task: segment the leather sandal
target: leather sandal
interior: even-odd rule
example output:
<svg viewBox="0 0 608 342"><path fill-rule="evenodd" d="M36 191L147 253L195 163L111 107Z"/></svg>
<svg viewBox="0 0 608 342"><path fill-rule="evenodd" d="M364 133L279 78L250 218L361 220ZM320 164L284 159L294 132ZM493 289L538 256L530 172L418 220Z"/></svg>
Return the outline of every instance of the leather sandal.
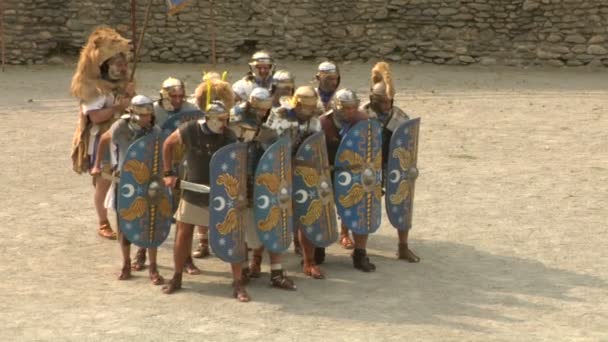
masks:
<svg viewBox="0 0 608 342"><path fill-rule="evenodd" d="M408 244L399 243L398 247L398 251L397 253L398 259L405 260L411 263L417 263L421 260L420 259L415 253L408 248Z"/></svg>
<svg viewBox="0 0 608 342"><path fill-rule="evenodd" d="M340 238L340 244L343 248L348 250L353 249L355 248L354 243L352 239L350 238L348 234L346 235L341 235Z"/></svg>
<svg viewBox="0 0 608 342"><path fill-rule="evenodd" d="M181 289L182 287L182 279L181 274L177 275L177 273L168 283L168 284L163 286L162 288L162 292L166 294L171 294Z"/></svg>
<svg viewBox="0 0 608 342"><path fill-rule="evenodd" d="M271 271L271 278L270 282L272 287L288 290L292 290L293 291L297 289L295 284L291 279L287 277L286 273L282 270L279 270L275 271Z"/></svg>
<svg viewBox="0 0 608 342"><path fill-rule="evenodd" d="M125 260L125 261L121 270L121 272L118 278L118 280L127 280L131 278L131 263L130 259Z"/></svg>
<svg viewBox="0 0 608 342"><path fill-rule="evenodd" d="M193 257L198 259L205 258L209 256L210 256L209 241L209 240L205 238L206 239L200 239L199 242L198 246L194 253L192 255Z"/></svg>
<svg viewBox="0 0 608 342"><path fill-rule="evenodd" d="M159 273L156 264L150 264L149 273L149 277L153 285L157 285L155 286L161 285L164 283L164 279Z"/></svg>
<svg viewBox="0 0 608 342"><path fill-rule="evenodd" d="M135 260L135 261L132 265L132 270L137 271L141 271L145 269L146 255L146 249L144 248L139 248L136 253Z"/></svg>
<svg viewBox="0 0 608 342"><path fill-rule="evenodd" d="M303 268L303 273L308 276L314 279L324 279L325 277L323 273L317 265L313 263L304 263Z"/></svg>
<svg viewBox="0 0 608 342"><path fill-rule="evenodd" d="M234 282L233 283L233 297L235 298L240 302L249 302L251 299L249 295L246 290L245 285L242 281L236 281Z"/></svg>
<svg viewBox="0 0 608 342"><path fill-rule="evenodd" d="M116 240L117 238L117 234L112 229L108 221L104 223L99 226L98 231L98 235L99 235L104 238L112 240Z"/></svg>
<svg viewBox="0 0 608 342"><path fill-rule="evenodd" d="M250 265L249 270L249 278L259 278L261 274L261 270L262 256L254 255L253 254L253 259Z"/></svg>
<svg viewBox="0 0 608 342"><path fill-rule="evenodd" d="M187 273L191 275L196 275L201 274L201 270L194 264L192 258L190 257L188 257L184 265L186 272Z"/></svg>

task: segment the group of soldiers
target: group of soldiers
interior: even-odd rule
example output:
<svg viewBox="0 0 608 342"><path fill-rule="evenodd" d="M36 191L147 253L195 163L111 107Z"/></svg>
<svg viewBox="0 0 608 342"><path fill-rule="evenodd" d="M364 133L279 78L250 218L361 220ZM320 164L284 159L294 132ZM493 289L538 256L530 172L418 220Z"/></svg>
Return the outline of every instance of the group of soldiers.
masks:
<svg viewBox="0 0 608 342"><path fill-rule="evenodd" d="M264 251L268 252L270 263L270 284L279 289L296 290L296 285L282 268L283 255L293 241L296 253L302 256L302 272L316 280L326 277L319 266L325 261L325 248L337 241L344 249L352 249L353 267L367 273L377 269L366 253L368 236L380 226L381 198L386 190L389 216L398 233L398 258L411 262L420 260L408 247L414 181L417 175L416 165L418 120L412 120L394 104L395 94L389 64L378 62L372 70L369 102L363 105L354 90L340 87L341 79L338 64L328 61L319 64L316 73L317 86L306 85L297 87L292 73L287 70L275 70L276 64L269 52L257 51L250 60L250 72L232 85L220 73L208 72L189 100L183 80L170 77L161 84L159 100L136 94L128 66L129 42L112 29L104 27L93 32L83 50L72 83L72 94L80 100L80 114L72 152L75 171L93 175L94 202L99 222L98 233L105 238L119 240L124 262L118 279L130 279L132 270L143 270L148 256L150 281L169 295L182 287L182 273L200 274L192 259L210 256L210 244L217 257L231 264L234 297L243 303L251 300L245 286L251 279L260 277ZM175 220L174 273L169 281L164 280L157 268L157 247L168 235L172 221ZM116 234L108 217L108 208L117 212ZM131 263L131 242L140 247ZM392 139L399 129L407 131L403 138ZM196 225L197 249L191 253ZM399 167L389 165L393 158ZM342 223L338 229L337 215Z"/></svg>

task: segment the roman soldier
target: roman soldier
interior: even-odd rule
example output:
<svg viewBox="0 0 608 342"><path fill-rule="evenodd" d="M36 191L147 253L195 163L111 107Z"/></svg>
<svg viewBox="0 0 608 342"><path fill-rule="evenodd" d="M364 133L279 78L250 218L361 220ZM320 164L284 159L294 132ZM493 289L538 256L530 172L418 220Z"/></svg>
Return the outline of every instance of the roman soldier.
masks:
<svg viewBox="0 0 608 342"><path fill-rule="evenodd" d="M368 113L368 117L377 119L381 123L383 130L382 137L383 169L386 170L386 164L389 158L389 148L393 131L409 120L409 116L402 110L398 107L394 105L395 90L393 85L392 76L389 64L385 62L379 62L372 69L370 93L370 101L361 108ZM398 236L399 240L397 258L415 263L420 261L420 258L409 249L408 245L409 229L407 230L398 230Z"/></svg>
<svg viewBox="0 0 608 342"><path fill-rule="evenodd" d="M248 144L248 196L249 206L245 213L244 221L246 226L247 246L253 249L253 259L247 273L249 278L260 278L263 252L264 248L257 234L254 216L254 202L253 198L254 178L258 164L264 152L277 138L277 133L266 124L272 105L272 97L267 89L259 87L252 91L247 101L234 107L231 113L232 128L239 140ZM270 284L274 287L289 290L296 290L296 285L284 272L281 261L283 256L279 253L269 252L270 260Z"/></svg>
<svg viewBox="0 0 608 342"><path fill-rule="evenodd" d="M94 167L91 172L94 176L101 174L101 155L107 149L110 142L112 146L110 150L112 155L114 175L117 176L124 163L128 148L135 141L141 137L149 133L154 132L160 133L160 129L155 123L155 119L153 101L147 97L142 95L137 95L131 100L130 113L123 116L111 126L109 130L104 133L99 141L98 148L99 153L97 154ZM124 263L118 280L126 280L131 278L131 267L130 250L131 242L127 239L126 235L121 233L119 225L119 240ZM157 255L157 248L149 248L150 261L149 274L150 280L155 285L163 284L164 280L158 271L156 259ZM113 183L107 196L106 201L106 207L117 212L116 187L116 183ZM138 258L142 253L141 249L137 253ZM140 270L144 268L138 268L135 270ZM145 247L143 251L145 257Z"/></svg>
<svg viewBox="0 0 608 342"><path fill-rule="evenodd" d="M318 85L315 89L319 98L319 105L322 109L324 113L332 108L332 101L340 84L340 79L341 79L339 70L337 66L334 62L326 61L318 65L316 76L316 80L318 81Z"/></svg>
<svg viewBox="0 0 608 342"><path fill-rule="evenodd" d="M243 78L255 84L260 87L270 90L271 86L272 76L274 72L275 63L269 52L265 51L258 51L252 55L251 59L249 63L250 72Z"/></svg>
<svg viewBox="0 0 608 342"><path fill-rule="evenodd" d="M210 182L209 164L214 153L222 147L236 141L234 134L228 129L229 111L221 101L212 101L206 109L205 114L205 119L186 122L167 138L163 146L164 178L165 185L174 188L177 182L176 175L171 164L173 151L177 145L184 144L186 151L186 159L188 163L187 174L188 181L209 186ZM175 273L167 286L163 286L163 293L170 294L182 288L182 273L185 262L190 255L194 225L209 227L209 194L184 190L176 213L177 233L174 250ZM231 264L233 276L233 296L243 303L250 300L242 278L242 270L240 262Z"/></svg>

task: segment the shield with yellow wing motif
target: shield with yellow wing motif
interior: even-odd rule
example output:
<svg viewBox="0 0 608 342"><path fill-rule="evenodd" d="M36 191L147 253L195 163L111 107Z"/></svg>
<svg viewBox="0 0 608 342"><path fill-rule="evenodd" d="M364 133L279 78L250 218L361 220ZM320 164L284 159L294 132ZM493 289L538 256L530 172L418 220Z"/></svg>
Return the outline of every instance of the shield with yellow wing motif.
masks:
<svg viewBox="0 0 608 342"><path fill-rule="evenodd" d="M323 132L318 132L305 139L298 150L295 157L293 186L294 226L303 231L308 239L317 247L327 247L337 240L337 228L335 206L325 136Z"/></svg>
<svg viewBox="0 0 608 342"><path fill-rule="evenodd" d="M221 260L231 263L239 263L246 260L245 229L243 222L244 211L247 207L247 145L243 143L235 143L222 147L213 154L210 164L210 201L209 205L210 215L210 243L214 252Z"/></svg>
<svg viewBox="0 0 608 342"><path fill-rule="evenodd" d="M339 146L334 164L334 191L336 206L339 216L348 229L358 234L369 234L375 232L379 227L381 222L382 170L382 129L377 120L366 120L356 123L343 137Z"/></svg>
<svg viewBox="0 0 608 342"><path fill-rule="evenodd" d="M418 175L417 163L418 145L418 139L420 123L420 118L406 121L394 131L391 138L387 168L385 172L385 182L386 186L385 205L389 220L394 227L401 231L406 231L410 229L412 225L412 216L415 182Z"/></svg>
<svg viewBox="0 0 608 342"><path fill-rule="evenodd" d="M293 229L292 184L291 143L289 137L285 136L274 143L266 150L260 159L256 168L253 197L254 217L258 235L262 243L270 252L277 253L283 252L289 247L292 240Z"/></svg>
<svg viewBox="0 0 608 342"><path fill-rule="evenodd" d="M165 136L157 130L140 138L131 144L126 153L125 160L120 173L120 180L117 186L117 200L119 227L121 233L125 235L129 241L138 246L149 248L157 247L163 243L170 231L172 215L172 196L170 190L164 186L162 178L162 146Z"/></svg>

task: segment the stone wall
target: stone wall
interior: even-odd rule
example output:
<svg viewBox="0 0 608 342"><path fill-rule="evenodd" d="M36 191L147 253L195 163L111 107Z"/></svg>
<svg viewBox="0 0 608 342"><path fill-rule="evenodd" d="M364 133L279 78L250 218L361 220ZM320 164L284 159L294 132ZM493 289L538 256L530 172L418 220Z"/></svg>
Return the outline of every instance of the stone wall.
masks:
<svg viewBox="0 0 608 342"><path fill-rule="evenodd" d="M214 0L214 11L218 61L223 62L246 57L259 48L267 48L278 58L312 59L326 57L336 60L362 60L382 58L397 62L451 64L482 64L578 66L590 64L596 66L608 65L608 0L602 0L290 0ZM90 0L4 0L5 37L8 63L47 63L50 57L57 54L76 54L91 30L98 24L111 25L130 37L129 0L94 1ZM171 62L209 62L211 46L210 0L192 0L188 9L173 17L167 17L165 0L153 0L153 11L144 46L144 61ZM138 0L138 21L141 28L147 0Z"/></svg>

